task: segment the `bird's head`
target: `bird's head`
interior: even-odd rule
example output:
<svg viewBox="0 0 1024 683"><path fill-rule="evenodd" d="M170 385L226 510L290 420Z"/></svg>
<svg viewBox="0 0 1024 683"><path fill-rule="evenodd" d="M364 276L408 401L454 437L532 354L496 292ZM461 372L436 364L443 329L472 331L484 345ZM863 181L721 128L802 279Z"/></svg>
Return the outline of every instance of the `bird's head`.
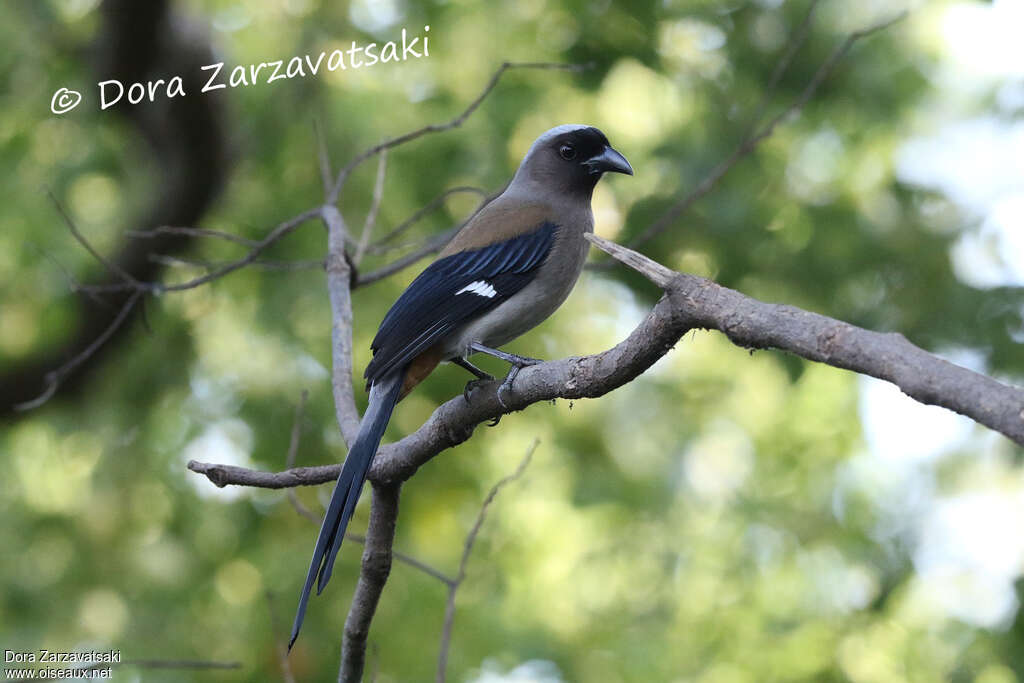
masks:
<svg viewBox="0 0 1024 683"><path fill-rule="evenodd" d="M514 181L538 183L557 192L568 194L582 194L589 198L597 182L606 171L633 175L633 169L623 155L613 148L604 134L595 127L576 124L568 124L555 127L542 134L532 145L516 174Z"/></svg>

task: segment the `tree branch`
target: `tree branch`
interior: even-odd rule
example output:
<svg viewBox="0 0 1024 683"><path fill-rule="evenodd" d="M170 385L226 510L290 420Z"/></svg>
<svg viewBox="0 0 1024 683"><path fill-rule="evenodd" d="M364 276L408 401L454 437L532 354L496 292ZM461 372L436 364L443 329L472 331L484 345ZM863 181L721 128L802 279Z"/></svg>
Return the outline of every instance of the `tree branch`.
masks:
<svg viewBox="0 0 1024 683"><path fill-rule="evenodd" d="M123 102L109 110L120 114L150 147L155 191L141 202L141 213L125 221L133 227L148 227L167 224L186 225L197 222L216 198L229 175L230 157L224 98L208 97L161 98L145 107L133 107ZM196 31L190 16L177 12L176 3L163 0L142 3L131 0L103 0L97 15L97 32L90 53L97 74L125 82L143 82L165 74L184 74L185 91L199 90L202 84L199 66L212 63L215 49L207 32ZM81 390L90 371L99 365L127 330L137 308L117 325L111 324L132 294L126 289L97 305L95 296L76 302L75 310L57 336L48 336L40 347L0 375L0 417L13 419L17 407L43 392L73 394ZM120 284L128 280L146 281L158 278L163 266L147 260L150 245L165 253L183 253L191 241L184 235L166 235L154 243L141 245L125 240L111 256L101 257L105 273L94 275L98 283ZM54 386L49 377L70 357L80 356L102 334L107 342L89 353Z"/></svg>
<svg viewBox="0 0 1024 683"><path fill-rule="evenodd" d="M279 635L284 633L281 628L275 607L273 595L268 589L265 594L270 620L270 626L279 665L284 683L295 683L295 679L288 658L288 651L285 638ZM293 488L290 492L294 492Z"/></svg>
<svg viewBox="0 0 1024 683"><path fill-rule="evenodd" d="M746 349L777 349L810 360L890 381L918 402L946 407L1002 434L1024 447L1024 390L957 366L915 346L898 333L879 333L791 306L761 302L702 277L677 273L631 250L591 235L590 240L664 289L665 294L626 339L607 351L586 357L572 357L525 368L517 375L514 390L505 396L506 410L496 400L497 381L479 387L469 404L460 396L441 405L415 433L379 449L368 478L378 485L405 481L437 454L468 439L478 424L542 401L599 397L629 382L666 354L683 335L696 328L722 331L735 344ZM271 488L318 484L337 478L341 465L301 468L272 473L192 461L188 468L208 476L218 487L230 484Z"/></svg>
<svg viewBox="0 0 1024 683"><path fill-rule="evenodd" d="M203 236L229 240L249 247L248 253L236 260L210 266L203 275L183 282L169 284L135 276L94 249L53 196L54 203L76 240L114 276L116 281L93 285L81 285L72 281L72 290L97 299L100 294L118 295L123 299L120 311L109 325L98 332L72 360L44 373L42 392L34 398L11 404L17 410L34 409L49 400L61 388L62 381L99 353L107 342L121 327L143 294L155 295L200 287L250 265L259 265L262 253L310 219L320 217L328 229L328 256L326 264L334 324L332 350L334 370L332 380L338 421L344 440L349 444L358 432L359 416L355 408L352 379L351 289L380 280L399 271L443 247L458 228L430 238L422 248L363 277L358 277L344 249L349 238L342 215L335 205L344 182L355 167L370 157L430 133L445 131L460 126L480 105L497 84L504 72L511 69L552 69L578 71L587 67L582 65L553 63L516 63L504 62L480 94L461 114L444 124L434 124L388 140L363 152L341 170L333 187L329 187L330 162L319 126L314 123L320 168L327 196L326 205L307 210L275 226L264 238L254 241L208 229L160 225L148 231L129 231L130 237L161 241L168 239L180 240ZM381 199L385 161L381 159L373 201L359 246L360 257L367 248ZM152 258L147 252L145 262L166 265L168 258ZM418 213L400 228L407 227L424 215L425 211ZM19 386L26 383L19 380L10 382ZM311 264L303 262L297 266L303 268Z"/></svg>
<svg viewBox="0 0 1024 683"><path fill-rule="evenodd" d="M51 398L60 386L62 381L79 366L93 356L122 325L133 310L143 293L139 291L134 291L125 301L120 310L105 330L84 349L71 359L56 369L46 373L44 377L46 387L42 394L32 400L14 405L15 410L22 411L31 410L43 404Z"/></svg>
<svg viewBox="0 0 1024 683"><path fill-rule="evenodd" d="M286 469L294 468L301 436L301 421L305 405L308 399L308 392L304 390L296 407L294 417L288 452L286 459ZM437 579L450 588L456 581L439 570L416 558L396 550L392 550L393 558L413 567L432 577ZM319 527L323 520L323 516L312 511L300 501L294 487L288 487L286 495L292 506L298 514ZM366 546L366 536L351 532L346 532L345 539ZM287 648L282 644L282 652L287 653ZM267 595L269 602L270 598L269 591Z"/></svg>
<svg viewBox="0 0 1024 683"><path fill-rule="evenodd" d="M912 398L924 404L937 405L954 411L1003 434L1024 447L1024 390L956 365L927 352L908 341L902 334L869 331L825 316L786 305L764 303L700 277L676 273L669 281L665 280L669 270L642 255L598 237L589 235L590 241L663 288L670 299L674 299L688 329L701 328L722 331L735 345L750 349L780 349L801 357L891 382Z"/></svg>
<svg viewBox="0 0 1024 683"><path fill-rule="evenodd" d="M362 558L361 571L351 606L345 624L341 661L338 679L340 683L358 683L361 679L365 663L365 651L370 625L382 591L390 572L392 561L392 549L398 512L400 484L374 485L369 524Z"/></svg>
<svg viewBox="0 0 1024 683"><path fill-rule="evenodd" d="M742 137L747 138L756 130L773 98L780 82L796 54L805 43L813 23L814 15L821 0L810 0L805 16L788 41L786 49L782 56L776 64L763 93L760 102L755 113L748 124L747 133Z"/></svg>
<svg viewBox="0 0 1024 683"><path fill-rule="evenodd" d="M308 397L308 391L303 390L300 397L300 401L296 406L294 413L293 425L286 460L286 469L294 468L301 436L301 426L303 413ZM298 514L318 526L322 521L322 516L318 515L308 508L300 501L294 488L289 488L286 495L289 501Z"/></svg>
<svg viewBox="0 0 1024 683"><path fill-rule="evenodd" d="M129 284L139 284L135 278L116 263L106 258L93 247L79 230L51 190L48 187L46 191L49 198L76 241L108 271L119 280Z"/></svg>
<svg viewBox="0 0 1024 683"><path fill-rule="evenodd" d="M377 172L372 196L371 205L365 219L361 236L352 260L358 266L361 262L369 244L371 236L375 226L381 203L386 174L387 158L387 150L383 150L379 155Z"/></svg>
<svg viewBox="0 0 1024 683"><path fill-rule="evenodd" d="M102 285L85 285L78 287L82 291L89 291L98 293L109 292L135 291L156 294L188 290L204 285L254 263L263 252L307 221L323 215L323 207L317 207L303 212L278 224L263 238L255 242L248 253L241 258L221 265L205 275L180 283L167 284L162 282L152 282L136 280ZM164 226L161 230L173 230L180 233L184 228L168 228Z"/></svg>
<svg viewBox="0 0 1024 683"><path fill-rule="evenodd" d="M739 162L751 154L761 142L771 136L780 123L801 110L813 96L822 83L857 41L887 28L905 18L908 12L901 12L890 18L848 35L817 70L798 98L761 128L755 131L773 93L778 80L784 72L798 47L806 38L807 30L817 3L813 2L790 47L777 64L767 90L752 121L752 125L732 154L714 167L711 172L689 192L675 202L639 234L628 242L633 247L642 245L666 229L702 197L709 193L726 174ZM596 264L597 268L606 264Z"/></svg>
<svg viewBox="0 0 1024 683"><path fill-rule="evenodd" d="M347 444L352 444L358 434L360 419L355 403L352 376L352 327L353 321L351 301L352 272L344 246L347 234L344 221L339 210L331 204L325 204L319 211L328 231L327 281L332 313L332 387L336 410L336 416L342 436Z"/></svg>
<svg viewBox="0 0 1024 683"><path fill-rule="evenodd" d="M317 153L323 189L325 196L331 191L332 181L332 176L330 160L326 142L321 126L317 118L313 118L313 131L317 149Z"/></svg>
<svg viewBox="0 0 1024 683"><path fill-rule="evenodd" d="M400 258L365 275L359 274L357 281L357 287L366 286L401 271L433 253L441 250L463 225L456 226L456 227L437 234L428 239L424 245L415 251Z"/></svg>
<svg viewBox="0 0 1024 683"><path fill-rule="evenodd" d="M393 558L418 570L440 581L449 587L455 582L454 578L448 576L441 571L421 560L402 552L392 549ZM350 532L346 532L345 539L365 546L366 542L366 537L360 534Z"/></svg>
<svg viewBox="0 0 1024 683"><path fill-rule="evenodd" d="M156 227L150 230L128 230L124 232L125 236L137 239L153 239L162 235L184 235L190 237L213 237L252 248L257 247L257 241L242 237L235 234L217 230L178 226L165 226Z"/></svg>
<svg viewBox="0 0 1024 683"><path fill-rule="evenodd" d="M514 62L504 62L495 72L480 94L457 116L445 123L428 125L392 138L367 149L348 162L340 171L330 192L328 193L326 203L335 205L348 175L360 164L380 152L406 143L428 134L443 132L461 126L477 109L496 86L505 72L514 69L559 70L577 72L584 70L591 65L539 62L534 63Z"/></svg>
<svg viewBox="0 0 1024 683"><path fill-rule="evenodd" d="M450 196L461 193L468 193L477 194L481 199L481 206L491 199L496 195L490 195L481 188L469 186L456 186L446 190L433 199L372 244L367 251L371 253L379 253L394 248L386 245L392 241L425 216L441 207Z"/></svg>

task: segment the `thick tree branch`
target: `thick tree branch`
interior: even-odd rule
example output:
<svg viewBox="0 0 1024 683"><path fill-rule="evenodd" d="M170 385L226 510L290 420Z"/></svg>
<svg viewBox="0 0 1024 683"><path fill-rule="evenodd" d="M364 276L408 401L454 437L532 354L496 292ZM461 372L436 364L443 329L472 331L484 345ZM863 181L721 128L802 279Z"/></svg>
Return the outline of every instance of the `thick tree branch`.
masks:
<svg viewBox="0 0 1024 683"><path fill-rule="evenodd" d="M746 349L777 349L811 360L890 381L919 402L945 407L1001 433L1024 447L1024 389L1014 387L948 362L917 347L897 333L874 332L791 306L761 302L701 277L677 273L622 246L592 236L590 240L664 289L665 294L633 332L617 346L596 355L551 361L523 369L517 377L513 392L505 398L507 411L496 401L497 382L480 387L469 404L460 396L441 405L416 432L380 449L371 469L370 480L378 484L406 481L418 468L445 449L466 441L478 425L500 415L556 398L574 399L599 397L631 381L669 351L680 338L692 329L721 330L734 343ZM208 476L218 487L230 484L274 488L322 483L338 477L340 465L294 469L273 473L192 461L188 468Z"/></svg>
<svg viewBox="0 0 1024 683"><path fill-rule="evenodd" d="M786 305L764 303L700 277L676 273L669 281L664 280L671 271L642 255L598 237L590 236L591 242L644 275L677 301L688 327L720 330L736 345L750 349L780 349L804 358L889 381L897 386L907 395L921 403L945 407L1003 434L1024 447L1024 391L954 364L927 352L911 343L901 334L869 331L825 316Z"/></svg>
<svg viewBox="0 0 1024 683"><path fill-rule="evenodd" d="M601 396L631 381L667 353L683 335L693 328L718 329L743 348L776 348L813 360L892 381L915 399L954 409L1024 445L1024 392L950 364L910 344L903 336L872 332L796 308L760 302L699 277L676 273L630 250L595 238L594 242L656 283L666 293L646 318L622 343L600 354L545 363L521 371L513 395L498 403L495 382L475 393L471 404L458 397L442 405L416 432L379 450L369 476L374 488L370 522L356 594L346 620L339 681L359 680L364 668L368 631L390 569L400 485L436 454L469 438L479 423L543 400ZM352 383L350 289L394 273L442 246L451 233L433 238L423 249L363 277L354 277L344 249L348 237L341 214L333 207L348 175L359 163L385 150L429 133L457 127L477 108L511 64L504 64L466 110L446 124L428 126L369 148L341 169L320 213L329 233L328 280L334 325L334 387L339 426L348 443L358 430ZM787 108L757 130L764 109L758 111L740 146L688 195L679 200L637 239L646 240L675 220L789 116L802 108L857 39L889 26L891 21L851 34L819 68L797 99ZM332 481L338 476L340 465L262 473L235 467L189 462L190 469L207 475L216 485L237 484L279 488ZM449 597L438 667L438 677L443 679L450 636L454 593L464 574L470 540L457 578L449 583ZM787 51L772 77L771 91L799 45ZM370 215L375 217L383 178L382 160ZM357 248L360 257L369 247L370 218ZM813 2L796 41L802 42L814 10Z"/></svg>
<svg viewBox="0 0 1024 683"><path fill-rule="evenodd" d="M361 571L351 606L345 624L341 663L338 679L340 683L358 683L361 679L365 663L365 651L370 625L382 591L390 572L392 561L392 549L398 512L400 484L374 485L369 524L362 559Z"/></svg>

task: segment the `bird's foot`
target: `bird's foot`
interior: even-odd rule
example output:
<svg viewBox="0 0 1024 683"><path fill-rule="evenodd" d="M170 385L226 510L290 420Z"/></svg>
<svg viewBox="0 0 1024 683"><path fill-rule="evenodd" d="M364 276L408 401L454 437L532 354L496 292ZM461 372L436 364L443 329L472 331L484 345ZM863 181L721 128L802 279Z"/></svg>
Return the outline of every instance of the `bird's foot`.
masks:
<svg viewBox="0 0 1024 683"><path fill-rule="evenodd" d="M499 403L505 411L509 410L502 395L512 390L514 379L522 368L542 363L543 360L510 353L489 347L477 342L472 342L469 346L470 352L480 352L500 359L510 364L510 369L504 380L497 390L497 398ZM491 424L493 426L497 424L501 416L497 416Z"/></svg>
<svg viewBox="0 0 1024 683"><path fill-rule="evenodd" d="M504 380L497 390L497 399L504 410L509 410L503 398L503 393L511 392L515 378L522 368L542 363L544 360L514 355L516 354L508 354L509 358L505 359L511 364L509 371Z"/></svg>
<svg viewBox="0 0 1024 683"><path fill-rule="evenodd" d="M478 378L467 382L464 388L463 396L466 403L469 403L471 398L472 392L482 385L495 380L495 377L487 373L483 373ZM496 426L500 420L500 416L497 416L488 422L488 426Z"/></svg>
<svg viewBox="0 0 1024 683"><path fill-rule="evenodd" d="M492 382L496 379L492 375L486 374L486 375L467 382L464 388L463 396L466 403L469 403L472 392L480 386L488 382Z"/></svg>

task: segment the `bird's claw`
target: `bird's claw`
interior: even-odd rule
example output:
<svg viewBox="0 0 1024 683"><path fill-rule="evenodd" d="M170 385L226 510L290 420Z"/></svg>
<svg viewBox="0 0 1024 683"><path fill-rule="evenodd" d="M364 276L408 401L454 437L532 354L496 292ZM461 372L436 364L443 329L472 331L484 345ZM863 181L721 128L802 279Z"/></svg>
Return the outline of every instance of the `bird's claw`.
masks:
<svg viewBox="0 0 1024 683"><path fill-rule="evenodd" d="M486 375L485 377L481 377L467 382L464 388L463 395L465 402L469 403L472 392L479 387L479 386L488 382L492 382L496 379L490 375Z"/></svg>
<svg viewBox="0 0 1024 683"><path fill-rule="evenodd" d="M536 359L498 351L475 344L470 347L477 351L482 351L506 361L510 364L510 369L496 392L496 397L503 411L507 412L510 410L502 395L512 390L514 379L522 368L542 363L542 359ZM494 377L487 374L466 383L463 394L464 400L468 403L473 390L482 384L493 381ZM492 419L488 424L493 427L499 423L501 418L500 414ZM478 375L483 372L471 366L468 369ZM462 367L467 367L464 362Z"/></svg>
<svg viewBox="0 0 1024 683"><path fill-rule="evenodd" d="M513 378L518 372L518 368L514 366L513 367L497 390L496 397L503 410L508 411L509 409L503 398L503 393L511 390Z"/></svg>
<svg viewBox="0 0 1024 683"><path fill-rule="evenodd" d="M522 368L542 363L544 361L537 359L517 356L515 362L512 363L508 373L499 387L496 395L499 403L505 411L509 410L503 398L503 392L506 393L512 390L515 378Z"/></svg>

